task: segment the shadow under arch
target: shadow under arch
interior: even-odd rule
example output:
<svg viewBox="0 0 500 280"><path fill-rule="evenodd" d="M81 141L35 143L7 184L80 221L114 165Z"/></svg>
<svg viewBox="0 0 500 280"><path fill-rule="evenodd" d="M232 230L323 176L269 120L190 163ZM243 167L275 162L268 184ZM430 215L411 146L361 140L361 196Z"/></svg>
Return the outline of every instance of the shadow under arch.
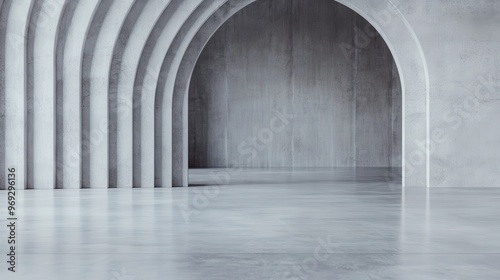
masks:
<svg viewBox="0 0 500 280"><path fill-rule="evenodd" d="M390 50L397 67L401 81L402 93L402 121L403 125L402 178L403 187L429 187L430 170L429 161L429 81L427 65L421 45L413 29L399 9L399 3L395 0L374 1L368 0L334 0L349 8L358 14L371 24L383 38ZM180 66L177 70L172 100L172 185L177 186L188 186L188 114L187 105L191 78L195 65L205 46L218 29L232 16L236 13L257 0L229 0L225 4L215 11L196 33L183 56Z"/></svg>

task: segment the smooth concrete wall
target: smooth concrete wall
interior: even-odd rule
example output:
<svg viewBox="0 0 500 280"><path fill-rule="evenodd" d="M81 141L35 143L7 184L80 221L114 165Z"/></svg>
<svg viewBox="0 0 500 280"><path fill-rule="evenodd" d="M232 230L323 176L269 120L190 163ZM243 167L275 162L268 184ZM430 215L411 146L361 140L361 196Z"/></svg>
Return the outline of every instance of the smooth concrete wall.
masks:
<svg viewBox="0 0 500 280"><path fill-rule="evenodd" d="M308 0L261 0L250 5L229 19L215 34L204 49L193 74L189 97L189 149L190 167L225 167L233 165L247 167L343 167L362 166L385 167L401 167L402 136L401 109L401 87L397 70L389 48L381 37L366 20L345 6L330 0L318 0L312 5ZM287 120L273 122L282 115L291 117ZM366 37L365 31L371 32L372 38Z"/></svg>
<svg viewBox="0 0 500 280"><path fill-rule="evenodd" d="M416 34L422 43L422 47L429 65L430 89L430 124L431 162L430 166L431 186L436 187L500 187L500 132L499 128L500 112L500 33L498 29L500 25L500 1L492 0L468 1L409 1L402 4L408 20L415 28Z"/></svg>
<svg viewBox="0 0 500 280"><path fill-rule="evenodd" d="M421 38L422 46L430 65L429 70L431 88L430 115L431 137L432 148L431 159L431 186L442 187L500 187L500 131L498 127L500 112L500 33L497 29L500 25L500 2L493 0L481 1L458 1L451 3L444 1L426 1L422 3L415 1L408 5L407 18L415 27L416 34Z"/></svg>

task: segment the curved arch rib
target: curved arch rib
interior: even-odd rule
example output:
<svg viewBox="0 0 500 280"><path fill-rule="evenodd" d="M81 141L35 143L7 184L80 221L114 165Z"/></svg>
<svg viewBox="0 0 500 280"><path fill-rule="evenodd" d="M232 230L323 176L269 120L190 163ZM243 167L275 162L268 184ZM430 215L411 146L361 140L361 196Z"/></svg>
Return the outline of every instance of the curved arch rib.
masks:
<svg viewBox="0 0 500 280"><path fill-rule="evenodd" d="M5 76L4 74L6 70L5 65L5 44L0 44L0 110L0 131L5 132ZM7 25L8 13L10 9L10 1L5 1L1 0L0 3L0 41L5 42L6 40L6 31ZM0 170L6 170L5 161L5 134L0 135ZM5 172L0 172L0 182L6 182L5 176ZM6 184L2 183L0 186L0 190L3 190L7 188Z"/></svg>
<svg viewBox="0 0 500 280"><path fill-rule="evenodd" d="M32 164L33 166L32 173L27 176L32 176L32 187L36 189L54 189L56 186L56 157L56 145L55 132L56 120L55 109L56 101L55 97L56 87L55 85L56 81L55 68L56 57L55 52L60 20L66 1L48 0L50 1L37 1L33 10L30 25L28 52L28 63L30 66L28 74L28 100L32 105L31 118L27 121L31 124L30 137L30 146L32 150Z"/></svg>
<svg viewBox="0 0 500 280"><path fill-rule="evenodd" d="M171 164L156 165L157 170L161 168L158 174L161 178L155 178L155 131L154 127L155 117L155 97L158 75L161 69L163 59L181 26L188 18L191 12L197 8L203 1L199 0L187 1L177 0L173 0L171 6L162 15L151 33L142 55L137 72L134 89L134 118L140 120L139 128L134 126L135 134L140 129L140 140L134 143L135 149L139 149L141 170L139 176L134 176L134 184L137 183L144 187L156 186L170 186L171 170ZM138 124L134 119L134 125ZM166 148L162 146L162 151Z"/></svg>
<svg viewBox="0 0 500 280"><path fill-rule="evenodd" d="M100 0L86 0L84 1L79 1L75 9L72 13L70 26L69 24L63 50L61 51L62 59L62 84L60 89L62 98L62 172L63 173L62 184L64 188L82 188L82 137L81 133L82 127L82 74L83 53L86 37Z"/></svg>
<svg viewBox="0 0 500 280"><path fill-rule="evenodd" d="M146 45L149 33L143 31L152 29L171 2L170 0L156 0L154 1L141 2L141 6L134 8L137 10L133 13L134 23L130 26L124 26L121 32L128 32L128 36L123 38L122 48L114 51L111 74L113 77L110 82L110 95L116 94L116 110L115 114L116 128L116 175L118 187L129 188L133 187L133 175L138 169L140 172L140 164L134 165L133 143L134 134L141 131L133 131L133 109L134 78L137 74L140 57ZM135 186L140 186L139 183Z"/></svg>
<svg viewBox="0 0 500 280"><path fill-rule="evenodd" d="M173 91L172 110L172 121L174 122L172 131L173 143L173 151L178 151L177 158L182 163L173 173L173 179L177 185L185 186L188 185L188 147L186 146L188 142L188 109L188 104L189 85L193 71L199 56L207 43L221 25L237 12L253 2L253 0L229 0L206 21L193 38L185 52L180 63L177 74L175 78L175 85L171 90ZM182 115L182 119L176 116Z"/></svg>
<svg viewBox="0 0 500 280"><path fill-rule="evenodd" d="M26 139L26 114L27 110L26 103L26 54L27 30L29 17L34 1L11 1L7 20L5 54L5 68L10 70L5 72L5 164L7 168L16 168L17 189L23 189L27 187L27 172L26 168L27 164Z"/></svg>
<svg viewBox="0 0 500 280"><path fill-rule="evenodd" d="M83 124L88 123L84 129L88 129L88 135L84 145L88 145L89 154L88 157L88 165L83 167L88 169L87 171L89 178L87 183L89 188L108 188L109 184L109 91L109 75L111 64L113 50L121 28L129 11L136 0L127 0L125 1L103 1L98 9L98 12L94 18L90 32L91 41L87 40L86 52L84 56L84 98L88 96L88 100L82 104L88 106L86 114Z"/></svg>
<svg viewBox="0 0 500 280"><path fill-rule="evenodd" d="M187 149L173 149L172 146L175 141L180 141L187 140L187 126L178 126L178 122L173 121L174 115L177 121L179 117L182 117L182 123L187 123L187 102L179 101L188 96L181 96L179 99L173 95L175 80L183 56L191 41L201 26L207 21L210 16L224 4L226 0L205 1L204 4L192 14L186 24L182 26L181 30L176 37L172 46L165 56L159 78L159 85L157 91L157 103L161 105L160 113L161 111L162 137L163 145L171 149L172 173L172 186L188 186L188 179L187 172L182 172L188 168L187 155ZM157 120L161 118L158 115Z"/></svg>

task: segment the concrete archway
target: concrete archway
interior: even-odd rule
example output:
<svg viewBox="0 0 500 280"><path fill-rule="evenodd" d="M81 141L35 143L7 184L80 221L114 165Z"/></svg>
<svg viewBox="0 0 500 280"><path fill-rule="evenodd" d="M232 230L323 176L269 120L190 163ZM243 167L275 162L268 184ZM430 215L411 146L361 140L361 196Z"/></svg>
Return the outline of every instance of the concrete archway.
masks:
<svg viewBox="0 0 500 280"><path fill-rule="evenodd" d="M33 188L49 188L166 187L187 185L188 166L187 159L187 93L191 76L198 57L209 39L222 24L235 13L257 0L209 0L107 1L91 0L78 2L55 0L4 1L0 8L2 17L0 37L6 42L2 62L6 70L4 79L0 79L3 104L0 109L5 117L0 123L5 131L4 149L0 149L0 166L14 166L18 172L19 186L25 188L31 181ZM399 71L403 88L404 186L428 186L429 182L429 116L429 82L426 63L420 44L411 27L399 11L396 0L373 1L367 0L338 0L337 2L354 10L378 30L391 50ZM29 139L34 142L28 150ZM57 110L42 110L53 107Z"/></svg>
<svg viewBox="0 0 500 280"><path fill-rule="evenodd" d="M381 35L390 49L398 69L401 81L403 96L403 186L429 187L429 150L428 146L429 132L429 80L426 62L421 46L412 28L399 10L397 2L388 0L377 2L366 0L339 0L338 2L353 10L370 23ZM175 83L166 82L158 88L165 92L163 104L171 104L171 109L163 107L162 114L163 122L171 117L172 124L162 123L163 137L157 144L169 147L171 142L172 178L173 186L188 186L188 120L187 116L189 83L197 60L207 42L219 27L238 11L244 8L256 0L228 1L214 12L202 25L192 24L183 26L187 31L181 40L185 45L185 49L176 49L182 56L175 74ZM163 65L176 66L170 60ZM165 129L171 131L171 139Z"/></svg>

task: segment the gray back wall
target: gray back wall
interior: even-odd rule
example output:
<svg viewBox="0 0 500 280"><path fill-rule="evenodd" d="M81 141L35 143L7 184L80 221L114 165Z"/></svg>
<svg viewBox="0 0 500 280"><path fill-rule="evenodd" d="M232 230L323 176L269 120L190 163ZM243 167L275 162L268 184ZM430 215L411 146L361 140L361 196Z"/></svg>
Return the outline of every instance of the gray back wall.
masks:
<svg viewBox="0 0 500 280"><path fill-rule="evenodd" d="M224 167L231 166L254 167L401 167L401 86L397 70L388 47L380 36L366 37L375 31L364 19L351 10L332 0L318 0L312 5L306 0L260 0L239 12L221 27L208 43L199 59L192 77L189 100L189 167Z"/></svg>

